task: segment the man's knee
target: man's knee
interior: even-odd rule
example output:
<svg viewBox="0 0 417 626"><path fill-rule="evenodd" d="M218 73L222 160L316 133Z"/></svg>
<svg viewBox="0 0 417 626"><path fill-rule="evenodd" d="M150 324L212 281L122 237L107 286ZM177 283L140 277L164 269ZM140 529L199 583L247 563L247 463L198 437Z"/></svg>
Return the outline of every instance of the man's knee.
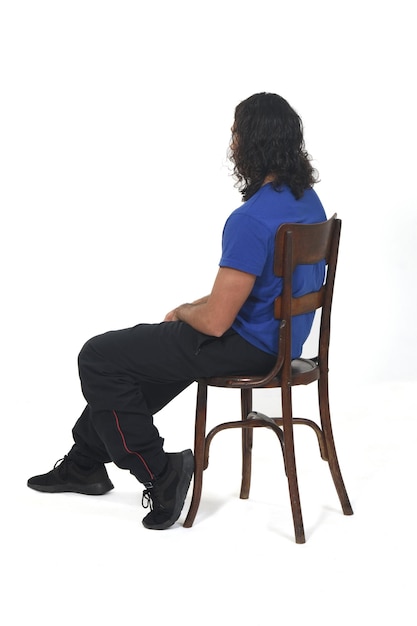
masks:
<svg viewBox="0 0 417 626"><path fill-rule="evenodd" d="M98 349L98 345L100 336L96 336L88 340L82 347L78 356L78 367L81 380L82 380L87 376L91 376L97 369L102 358L100 357L100 353Z"/></svg>

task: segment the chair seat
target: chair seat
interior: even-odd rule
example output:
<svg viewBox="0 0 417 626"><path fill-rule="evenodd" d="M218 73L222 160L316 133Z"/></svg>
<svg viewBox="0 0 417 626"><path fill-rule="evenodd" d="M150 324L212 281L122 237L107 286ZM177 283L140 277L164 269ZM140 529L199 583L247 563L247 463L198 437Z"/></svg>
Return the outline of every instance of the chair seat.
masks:
<svg viewBox="0 0 417 626"><path fill-rule="evenodd" d="M277 376L265 384L258 384L265 380L263 376L232 375L225 377L212 377L198 380L210 386L232 388L255 388L259 386L266 388L275 388L281 386L281 377ZM300 358L292 360L291 364L292 376L291 385L309 384L319 379L320 375L320 370L316 360Z"/></svg>

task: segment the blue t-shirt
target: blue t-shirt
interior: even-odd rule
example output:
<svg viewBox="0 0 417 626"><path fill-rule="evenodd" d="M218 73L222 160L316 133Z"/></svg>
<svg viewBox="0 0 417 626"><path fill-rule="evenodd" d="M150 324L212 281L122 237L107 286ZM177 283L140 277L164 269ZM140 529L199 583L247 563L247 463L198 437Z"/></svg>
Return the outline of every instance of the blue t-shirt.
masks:
<svg viewBox="0 0 417 626"><path fill-rule="evenodd" d="M236 269L257 276L251 293L239 312L231 327L246 340L267 353L277 354L279 321L274 318L273 308L275 298L282 292L282 279L275 276L273 269L275 235L279 226L284 223L313 223L325 221L326 217L323 207L314 189L306 190L302 198L296 200L289 188L284 186L277 192L271 184L266 184L247 201L230 215L224 226L220 266ZM296 268L293 279L293 295L297 297L313 291L318 291L323 284L325 268L324 262L316 265L301 265ZM303 344L310 333L314 317L314 312L293 317L292 324L292 359L301 356Z"/></svg>

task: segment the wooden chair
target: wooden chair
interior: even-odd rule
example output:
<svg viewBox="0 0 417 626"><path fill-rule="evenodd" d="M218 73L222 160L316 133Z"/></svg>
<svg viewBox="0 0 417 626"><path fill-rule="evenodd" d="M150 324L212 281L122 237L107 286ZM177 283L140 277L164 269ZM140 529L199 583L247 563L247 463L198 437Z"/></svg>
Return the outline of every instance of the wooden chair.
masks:
<svg viewBox="0 0 417 626"><path fill-rule="evenodd" d="M277 231L275 245L274 273L283 279L283 291L275 301L274 316L280 320L278 354L274 368L266 376L236 376L207 378L198 380L195 432L195 467L192 500L184 525L190 528L195 520L201 497L203 474L208 465L210 444L214 436L222 429L242 428L242 479L240 497L244 499L249 497L251 474L251 456L253 436L253 428L264 427L272 429L278 437L281 445L289 489L296 543L305 543L305 536L299 494L294 447L293 424L303 424L312 427L317 436L322 459L327 461L345 516L353 514L338 462L332 430L328 394L328 358L332 301L340 237L341 221L335 215L326 222L315 224L284 224ZM317 310L321 309L318 356L312 359L302 358L291 360L291 318L296 315ZM241 420L220 423L206 435L207 393L208 386L228 388L239 388L241 392ZM327 267L325 283L319 291L295 299L292 295L292 279L294 268L300 264L314 264L324 259ZM306 385L317 381L320 424L309 419L292 417L292 386ZM281 417L271 418L252 409L252 389L281 388Z"/></svg>

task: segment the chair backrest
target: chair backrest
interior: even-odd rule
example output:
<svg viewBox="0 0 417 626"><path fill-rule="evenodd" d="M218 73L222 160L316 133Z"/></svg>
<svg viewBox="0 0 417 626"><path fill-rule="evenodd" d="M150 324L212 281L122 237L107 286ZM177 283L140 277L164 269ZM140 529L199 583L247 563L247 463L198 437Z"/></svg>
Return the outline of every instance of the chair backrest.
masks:
<svg viewBox="0 0 417 626"><path fill-rule="evenodd" d="M328 221L314 224L282 224L277 232L275 243L274 271L276 275L283 278L283 292L275 301L274 314L276 318L284 321L286 353L291 344L291 320L292 316L314 311L321 308L320 336L319 341L319 361L326 368L330 334L330 319L341 229L341 220L337 218L335 213ZM295 298L292 294L292 280L294 269L299 265L315 264L325 259L327 268L324 285L319 291Z"/></svg>

